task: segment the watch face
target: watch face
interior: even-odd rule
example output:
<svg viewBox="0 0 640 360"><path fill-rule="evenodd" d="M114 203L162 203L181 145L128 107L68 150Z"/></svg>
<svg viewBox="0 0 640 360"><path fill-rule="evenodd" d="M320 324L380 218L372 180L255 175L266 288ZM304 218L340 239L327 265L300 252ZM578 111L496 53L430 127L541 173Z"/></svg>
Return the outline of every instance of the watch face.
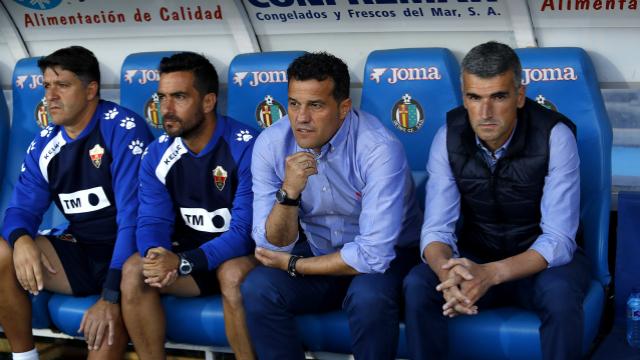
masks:
<svg viewBox="0 0 640 360"><path fill-rule="evenodd" d="M180 268L179 266L179 271L181 275L187 275L191 273L192 269L192 265L189 261L185 259L181 259Z"/></svg>
<svg viewBox="0 0 640 360"><path fill-rule="evenodd" d="M279 203L283 203L285 201L286 197L286 193L283 189L279 189L276 193L276 199Z"/></svg>

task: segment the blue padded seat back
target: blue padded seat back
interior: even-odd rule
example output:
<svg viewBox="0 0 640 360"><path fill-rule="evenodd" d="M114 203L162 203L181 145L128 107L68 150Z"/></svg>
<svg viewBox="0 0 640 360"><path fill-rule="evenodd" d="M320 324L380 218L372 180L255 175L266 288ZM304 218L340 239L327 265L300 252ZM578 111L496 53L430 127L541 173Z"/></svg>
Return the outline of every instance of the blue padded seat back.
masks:
<svg viewBox="0 0 640 360"><path fill-rule="evenodd" d="M157 137L164 132L159 111L159 103L155 101L153 96L157 90L159 78L158 66L163 57L170 56L176 52L170 51L165 51L161 52L147 52L131 54L125 58L121 69L120 90L120 104L125 107L134 111L145 119L155 137Z"/></svg>
<svg viewBox="0 0 640 360"><path fill-rule="evenodd" d="M608 269L608 229L610 209L612 128L607 115L600 90L596 72L587 53L582 48L528 48L515 50L521 59L523 70L523 84L527 85L526 92L528 97L565 115L576 124L578 146L581 166L581 220L584 232L584 248L592 263L592 273L603 285L607 285L611 279Z"/></svg>
<svg viewBox="0 0 640 360"><path fill-rule="evenodd" d="M280 52L251 53L237 55L232 61L229 67L228 88L228 108L227 115L253 128L266 128L286 115L288 99L288 81L286 73L289 64L296 58L305 53L301 51L284 51Z"/></svg>
<svg viewBox="0 0 640 360"><path fill-rule="evenodd" d="M367 57L365 68L361 108L374 115L402 141L412 170L425 170L431 142L436 132L446 122L446 113L461 104L460 87L460 73L459 66L454 56L447 48L416 48L410 49L376 50Z"/></svg>
<svg viewBox="0 0 640 360"><path fill-rule="evenodd" d="M5 166L5 175L2 181L2 191L0 199L0 221L4 221L4 213L13 193L13 189L18 179L27 149L36 136L49 124L50 120L41 102L44 96L43 79L42 73L37 65L38 57L20 59L15 66L13 77L13 119ZM44 215L40 228L45 229L65 221L63 216L53 204Z"/></svg>
<svg viewBox="0 0 640 360"><path fill-rule="evenodd" d="M10 127L10 120L9 113L6 101L4 96L4 92L0 89L0 185L4 176L5 168L5 161L7 153Z"/></svg>
<svg viewBox="0 0 640 360"><path fill-rule="evenodd" d="M450 50L442 48L411 48L407 49L377 50L370 53L366 61L361 105L361 109L374 115L398 137L404 146L408 161L416 183L417 195L422 207L424 201L425 185L427 177L426 166L431 143L436 132L446 121L446 113L461 104L459 65Z"/></svg>

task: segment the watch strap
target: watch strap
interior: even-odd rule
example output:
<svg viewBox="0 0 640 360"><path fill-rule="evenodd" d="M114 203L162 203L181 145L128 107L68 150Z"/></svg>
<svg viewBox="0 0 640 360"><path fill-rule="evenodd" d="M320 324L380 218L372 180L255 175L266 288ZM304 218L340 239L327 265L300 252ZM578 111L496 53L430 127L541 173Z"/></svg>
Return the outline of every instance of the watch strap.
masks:
<svg viewBox="0 0 640 360"><path fill-rule="evenodd" d="M296 264L299 259L303 257L302 256L296 255L291 255L291 256L288 263L287 273L292 277L299 277L303 275L299 273L296 268Z"/></svg>
<svg viewBox="0 0 640 360"><path fill-rule="evenodd" d="M299 197L295 199L290 198L285 191L282 188L277 191L280 193L281 198L279 199L277 198L279 204L289 206L299 206L301 201L301 195L297 196Z"/></svg>

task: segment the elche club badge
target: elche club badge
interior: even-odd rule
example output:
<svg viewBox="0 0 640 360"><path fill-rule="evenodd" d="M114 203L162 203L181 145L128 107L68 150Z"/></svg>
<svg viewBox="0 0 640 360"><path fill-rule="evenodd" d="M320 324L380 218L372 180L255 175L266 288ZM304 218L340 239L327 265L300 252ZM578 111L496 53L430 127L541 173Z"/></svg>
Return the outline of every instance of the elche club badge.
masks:
<svg viewBox="0 0 640 360"><path fill-rule="evenodd" d="M95 167L98 168L101 166L102 158L104 154L104 148L102 148L99 144L95 144L94 147L89 150L90 159Z"/></svg>
<svg viewBox="0 0 640 360"><path fill-rule="evenodd" d="M226 183L227 176L228 174L226 170L221 166L217 166L212 172L213 173L213 177L216 188L220 191L222 191Z"/></svg>
<svg viewBox="0 0 640 360"><path fill-rule="evenodd" d="M535 99L537 103L541 105L550 110L556 111L557 113L557 107L550 101L541 94L539 94Z"/></svg>
<svg viewBox="0 0 640 360"><path fill-rule="evenodd" d="M51 120L51 116L48 110L48 105L45 97L43 97L40 102L36 105L34 113L35 118L38 125L41 129L46 128L49 124Z"/></svg>
<svg viewBox="0 0 640 360"><path fill-rule="evenodd" d="M144 109L145 118L147 122L152 128L161 129L163 128L163 120L162 115L160 111L160 102L157 93L154 93L146 103Z"/></svg>
<svg viewBox="0 0 640 360"><path fill-rule="evenodd" d="M392 121L394 126L401 131L409 133L417 132L424 124L425 118L422 106L407 93L402 96L402 99L396 102L392 110Z"/></svg>
<svg viewBox="0 0 640 360"><path fill-rule="evenodd" d="M270 95L266 95L263 101L259 103L256 109L256 120L261 129L265 129L286 115L286 112L283 106L279 103Z"/></svg>

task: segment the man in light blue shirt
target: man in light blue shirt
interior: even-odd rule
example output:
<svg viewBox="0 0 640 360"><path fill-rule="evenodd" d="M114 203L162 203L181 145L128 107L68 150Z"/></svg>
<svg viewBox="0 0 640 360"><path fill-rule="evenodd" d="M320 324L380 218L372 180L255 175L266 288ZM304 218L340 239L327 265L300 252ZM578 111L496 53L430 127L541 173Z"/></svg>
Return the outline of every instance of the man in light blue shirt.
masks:
<svg viewBox="0 0 640 360"><path fill-rule="evenodd" d="M252 163L254 206L252 235L257 244L256 257L264 266L256 268L243 283L242 292L250 334L260 359L304 359L303 345L296 331L294 315L344 308L349 317L352 348L357 358L393 359L397 348L399 316L399 301L403 277L418 260L411 252L418 245L420 212L416 202L413 181L401 143L372 115L352 109L349 94L350 79L347 67L342 60L325 53L308 53L296 59L288 69L289 87L288 116L266 129L255 142Z"/></svg>
<svg viewBox="0 0 640 360"><path fill-rule="evenodd" d="M580 358L582 343L582 304L589 281L588 261L575 242L579 221L580 189L579 161L574 124L565 117L526 98L520 79L521 65L514 51L506 45L490 42L473 48L463 61L463 106L448 112L446 125L439 130L433 141L427 167L429 175L420 250L425 264L417 265L405 280L407 338L412 359L438 359L447 357L448 346L446 317L475 314L489 306L510 304L533 310L542 318L540 331L543 358Z"/></svg>

